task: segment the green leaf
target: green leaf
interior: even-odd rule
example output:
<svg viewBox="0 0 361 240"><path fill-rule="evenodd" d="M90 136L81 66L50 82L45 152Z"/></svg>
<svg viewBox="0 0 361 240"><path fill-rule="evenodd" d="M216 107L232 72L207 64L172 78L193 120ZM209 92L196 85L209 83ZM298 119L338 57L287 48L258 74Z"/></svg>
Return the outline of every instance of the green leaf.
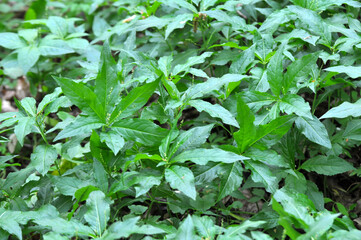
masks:
<svg viewBox="0 0 361 240"><path fill-rule="evenodd" d="M277 190L274 194L274 199L281 203L283 205L284 209L288 215L292 215L293 216L301 223L303 228L307 228L309 224L310 225L314 223L314 221L312 217L309 212L314 209L313 204L307 197L306 195L302 194L282 188L282 189Z"/></svg>
<svg viewBox="0 0 361 240"><path fill-rule="evenodd" d="M80 178L74 177L52 176L51 179L52 183L56 186L60 193L67 196L74 196L76 191L81 188L84 187L88 186L88 183L79 179Z"/></svg>
<svg viewBox="0 0 361 240"><path fill-rule="evenodd" d="M291 39L296 38L301 39L301 40L309 43L315 46L316 45L316 41L320 38L318 36L314 36L312 35L308 32L302 29L295 29L290 32L291 33L286 33L279 36L275 39L275 40L279 42L286 43Z"/></svg>
<svg viewBox="0 0 361 240"><path fill-rule="evenodd" d="M98 74L95 80L95 86L94 93L97 97L99 99L99 103L105 111L104 113L105 115L109 114L110 115L119 96L119 86L117 74L117 68L116 63L111 54L111 52L108 41L103 45L103 49L101 55L101 60Z"/></svg>
<svg viewBox="0 0 361 240"><path fill-rule="evenodd" d="M123 146L124 146L125 142L124 138L121 136L121 132L119 132L116 128L111 130L107 132L101 132L100 134L100 138L102 142L105 142L108 147L113 151L114 155L118 155L117 154Z"/></svg>
<svg viewBox="0 0 361 240"><path fill-rule="evenodd" d="M235 163L222 165L218 171L218 175L221 180L219 192L217 199L217 203L219 201L230 194L238 188L239 188L242 182L243 176L242 171L243 173L243 168L241 164L242 163L237 162L233 162Z"/></svg>
<svg viewBox="0 0 361 240"><path fill-rule="evenodd" d="M105 124L100 121L98 117L94 116L87 116L89 117L82 116L78 116L75 120L68 125L55 137L54 141L79 135L86 134L90 134L93 129L97 129L103 126Z"/></svg>
<svg viewBox="0 0 361 240"><path fill-rule="evenodd" d="M321 215L317 216L315 223L313 223L307 231L306 234L303 235L296 239L302 240L313 239L315 239L321 236L329 230L333 225L334 221L340 214L341 213L331 214L330 212L326 212Z"/></svg>
<svg viewBox="0 0 361 240"><path fill-rule="evenodd" d="M117 131L122 134L122 137L128 140L132 140L143 144L149 146L154 146L159 145L161 141L168 134L168 130L162 128L150 121L142 119L123 119L113 124L112 127L117 128Z"/></svg>
<svg viewBox="0 0 361 240"><path fill-rule="evenodd" d="M10 49L16 49L26 47L26 46L25 42L21 40L17 34L9 32L2 32L4 33L0 33L0 46Z"/></svg>
<svg viewBox="0 0 361 240"><path fill-rule="evenodd" d="M196 239L194 224L191 216L189 214L187 217L181 224L177 231L177 233L175 239Z"/></svg>
<svg viewBox="0 0 361 240"><path fill-rule="evenodd" d="M283 64L282 66L283 58L283 54L284 48L282 45L273 56L270 61L267 67L267 79L270 86L270 88L273 94L277 97L278 97L281 91L283 82Z"/></svg>
<svg viewBox="0 0 361 240"><path fill-rule="evenodd" d="M89 115L93 114L97 115L100 120L105 122L105 111L99 100L94 92L88 87L82 83L78 83L70 79L61 77L54 77L54 78L62 89L63 93L78 107L85 113L89 114Z"/></svg>
<svg viewBox="0 0 361 240"><path fill-rule="evenodd" d="M38 114L44 110L49 104L53 102L57 99L59 99L59 97L58 97L62 92L61 88L57 87L58 88L55 88L53 93L45 95L41 102L39 104L35 115Z"/></svg>
<svg viewBox="0 0 361 240"><path fill-rule="evenodd" d="M174 136L177 137L167 153L167 158L170 159L175 153L179 153L182 152L187 149L188 150L199 147L200 146L204 143L205 143L209 136L211 131L214 126L214 124L211 124L203 126L197 127L192 128L189 130L181 132L178 137Z"/></svg>
<svg viewBox="0 0 361 240"><path fill-rule="evenodd" d="M189 3L185 0L163 0L162 3L170 6L176 8L184 8L189 10L193 12L194 13L198 13L197 9L190 3Z"/></svg>
<svg viewBox="0 0 361 240"><path fill-rule="evenodd" d="M19 64L22 68L25 74L35 65L38 60L40 56L40 52L38 48L34 46L29 46L21 48L17 51L18 53L17 59Z"/></svg>
<svg viewBox="0 0 361 240"><path fill-rule="evenodd" d="M185 151L176 156L172 159L171 158L171 162L178 162L182 163L189 160L199 165L206 165L209 161L216 162L229 163L233 163L237 161L241 161L249 159L249 158L227 151L220 149L209 149L195 148L197 149L189 150Z"/></svg>
<svg viewBox="0 0 361 240"><path fill-rule="evenodd" d="M189 104L194 107L200 112L204 111L211 115L213 117L219 118L226 124L233 125L231 126L239 127L239 126L236 120L229 111L218 104L214 104L214 105L208 102L201 100L190 100Z"/></svg>
<svg viewBox="0 0 361 240"><path fill-rule="evenodd" d="M35 99L30 97L26 97L20 101L21 106L26 112L29 117L35 117L36 115L36 108L35 103L36 105L36 101Z"/></svg>
<svg viewBox="0 0 361 240"><path fill-rule="evenodd" d="M94 191L90 193L88 198L86 202L87 210L87 211L84 216L84 219L89 223L91 227L97 235L98 236L102 236L102 234L106 228L108 220L110 219L110 200L108 200L103 192L99 191Z"/></svg>
<svg viewBox="0 0 361 240"><path fill-rule="evenodd" d="M56 160L58 155L56 150L53 146L49 145L37 145L33 153L31 155L31 163L35 168L38 172L44 176L49 170L51 166L55 161Z"/></svg>
<svg viewBox="0 0 361 240"><path fill-rule="evenodd" d="M22 240L22 230L20 226L19 227L18 218L19 218L21 213L17 211L9 211L5 209L1 208L0 209L0 228L4 229L6 231L10 234L14 234L16 236L21 240Z"/></svg>
<svg viewBox="0 0 361 240"><path fill-rule="evenodd" d="M332 155L327 157L328 156L325 156L319 155L308 160L302 164L301 169L304 169L308 171L313 171L318 173L319 174L327 175L329 176L341 173L355 169L351 164L341 158Z"/></svg>
<svg viewBox="0 0 361 240"><path fill-rule="evenodd" d="M283 88L283 94L287 95L286 94L290 88L296 87L296 84L302 80L306 79L311 71L312 70L311 66L315 64L318 58L319 54L319 52L315 52L304 56L302 58L298 59L292 63L287 67L287 71L285 75L284 76L284 82L282 86Z"/></svg>
<svg viewBox="0 0 361 240"><path fill-rule="evenodd" d="M115 239L128 238L131 234L136 233L139 229L140 228L136 225L139 220L140 217L133 217L127 219L123 221L118 221L112 224L107 230L104 235L104 239Z"/></svg>
<svg viewBox="0 0 361 240"><path fill-rule="evenodd" d="M177 15L174 19L173 17L172 23L171 21L167 26L165 33L165 39L167 39L170 34L176 29L184 28L185 24L189 21L193 19L193 14L179 14L181 15Z"/></svg>
<svg viewBox="0 0 361 240"><path fill-rule="evenodd" d="M253 45L246 50L241 53L232 63L229 70L230 73L238 74L242 74L245 73L246 70L249 65L253 62L255 54L255 45Z"/></svg>
<svg viewBox="0 0 361 240"><path fill-rule="evenodd" d="M67 34L68 29L68 25L66 19L56 16L50 16L46 22L46 26L49 28L52 33L56 35L60 38L63 39Z"/></svg>
<svg viewBox="0 0 361 240"><path fill-rule="evenodd" d="M247 221L243 221L242 224L230 226L225 230L225 234L220 236L223 237L221 240L232 239L241 239L245 237L246 236L242 234L244 233L251 228L260 228L261 225L265 223L265 221L255 221L245 220Z"/></svg>
<svg viewBox="0 0 361 240"><path fill-rule="evenodd" d="M40 54L43 56L55 56L62 55L75 52L74 51L74 50L67 45L65 41L61 40L55 40L47 38L43 38L40 42L39 47Z"/></svg>
<svg viewBox="0 0 361 240"><path fill-rule="evenodd" d="M256 128L253 123L255 119L254 115L253 114L250 110L248 106L243 101L240 95L238 95L237 98L237 120L239 124L239 131L235 132L233 136L234 136L235 141L236 141L241 153L245 152L244 151L249 145L252 142L256 135Z"/></svg>
<svg viewBox="0 0 361 240"><path fill-rule="evenodd" d="M352 79L359 78L361 75L361 67L349 66L345 66L341 65L339 66L329 67L325 69L324 70L332 72L343 73L347 74L349 77L354 78Z"/></svg>
<svg viewBox="0 0 361 240"><path fill-rule="evenodd" d="M338 106L333 108L328 111L323 115L319 118L345 118L350 116L354 117L358 117L361 116L361 99L360 99L354 103L344 102Z"/></svg>
<svg viewBox="0 0 361 240"><path fill-rule="evenodd" d="M278 186L278 181L275 175L274 174L267 165L254 161L244 161L246 168L251 170L251 176L253 181L256 182L263 183L265 187L268 192L273 193L277 190Z"/></svg>
<svg viewBox="0 0 361 240"><path fill-rule="evenodd" d="M278 100L277 99L277 98L268 93L255 91L250 90L252 91L246 91L241 93L242 98L245 103L247 103L247 104L253 112L256 112L260 110L262 108L261 107L269 105Z"/></svg>
<svg viewBox="0 0 361 240"><path fill-rule="evenodd" d="M142 195L147 193L153 186L159 186L163 177L161 173L162 172L154 171L145 171L138 175L137 176L139 183L134 187L136 191L136 197L138 197Z"/></svg>
<svg viewBox="0 0 361 240"><path fill-rule="evenodd" d="M187 63L176 65L174 68L171 73L173 75L177 75L182 72L188 73L189 70L191 66L193 66L197 64L200 64L204 62L206 58L210 57L213 53L211 52L204 52L202 55L198 56L191 57L185 62Z"/></svg>
<svg viewBox="0 0 361 240"><path fill-rule="evenodd" d="M18 123L15 127L14 132L21 146L23 146L25 136L32 132L32 130L35 124L35 119L32 117L21 117L19 118L18 119Z"/></svg>
<svg viewBox="0 0 361 240"><path fill-rule="evenodd" d="M312 119L311 109L309 105L302 97L295 94L288 94L281 99L280 104L280 110L290 115L290 114L294 113L301 117Z"/></svg>
<svg viewBox="0 0 361 240"><path fill-rule="evenodd" d="M192 171L185 167L180 166L176 165L171 166L171 167L166 169L164 175L166 180L170 185L172 188L177 189L184 193L187 196L193 199L194 201L196 198L196 191L195 187L194 178Z"/></svg>
<svg viewBox="0 0 361 240"><path fill-rule="evenodd" d="M95 130L93 130L90 139L90 148L92 156L98 160L106 169L109 161L111 157L110 151L105 147L105 144L100 141L100 137L99 136Z"/></svg>
<svg viewBox="0 0 361 240"><path fill-rule="evenodd" d="M313 119L306 118L302 117L298 117L295 122L295 123L297 127L302 133L304 135L311 141L316 143L327 148L331 149L332 146L326 129L324 125L314 116L313 115Z"/></svg>
<svg viewBox="0 0 361 240"><path fill-rule="evenodd" d="M253 160L260 161L264 163L265 164L267 164L280 167L284 167L288 168L291 167L285 160L284 158L275 151L270 149L261 150L257 148L250 148L249 150L248 148L245 154L245 155Z"/></svg>
<svg viewBox="0 0 361 240"><path fill-rule="evenodd" d="M202 83L196 84L188 88L184 93L182 97L182 101L184 102L188 100L202 97L207 94L215 90L219 90L223 85L233 82L237 82L241 80L246 77L244 75L234 74L226 74L220 78L209 78L206 82Z"/></svg>
<svg viewBox="0 0 361 240"><path fill-rule="evenodd" d="M146 104L148 100L153 94L159 83L159 79L157 80L139 87L134 88L125 98L124 97L121 101L116 107L107 121L110 124L122 118L125 118L131 115L137 111Z"/></svg>
<svg viewBox="0 0 361 240"><path fill-rule="evenodd" d="M96 159L93 159L93 171L94 177L96 184L97 187L99 187L99 189L105 193L109 192L108 191L108 175L103 166L101 162Z"/></svg>

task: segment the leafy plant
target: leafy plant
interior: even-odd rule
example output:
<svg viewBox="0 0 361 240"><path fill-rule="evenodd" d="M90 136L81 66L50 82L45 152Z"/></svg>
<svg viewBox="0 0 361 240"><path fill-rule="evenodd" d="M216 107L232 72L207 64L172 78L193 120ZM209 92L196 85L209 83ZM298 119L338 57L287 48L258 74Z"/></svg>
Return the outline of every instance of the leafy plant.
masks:
<svg viewBox="0 0 361 240"><path fill-rule="evenodd" d="M218 1L214 0L110 1L93 1L57 2L37 0L22 10L25 16L20 26L4 25L0 34L0 46L6 48L1 63L4 85L21 76L30 82L32 96L12 101L19 111L0 113L1 143L5 152L10 145L15 147L0 158L1 181L0 204L0 237L6 239L13 236L24 239L232 239L359 239L359 175L358 152L360 143L359 92L360 4L356 1ZM11 2L5 2L7 17L16 21L10 14L15 9Z"/></svg>

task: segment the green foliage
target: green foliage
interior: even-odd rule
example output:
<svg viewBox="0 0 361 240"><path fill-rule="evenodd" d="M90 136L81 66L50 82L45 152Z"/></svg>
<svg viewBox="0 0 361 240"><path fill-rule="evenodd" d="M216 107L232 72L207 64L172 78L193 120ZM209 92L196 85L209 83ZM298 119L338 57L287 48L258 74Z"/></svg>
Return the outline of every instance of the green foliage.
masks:
<svg viewBox="0 0 361 240"><path fill-rule="evenodd" d="M361 42L360 3L352 0L315 1L307 0L278 1L164 0L139 0L53 1L38 0L34 1L6 1L0 4L0 76L4 94L19 77L29 83L31 96L13 100L18 111L0 113L0 150L5 156L0 156L0 239L149 239L360 239L358 198L360 170L358 152L361 143L360 106L360 55Z"/></svg>

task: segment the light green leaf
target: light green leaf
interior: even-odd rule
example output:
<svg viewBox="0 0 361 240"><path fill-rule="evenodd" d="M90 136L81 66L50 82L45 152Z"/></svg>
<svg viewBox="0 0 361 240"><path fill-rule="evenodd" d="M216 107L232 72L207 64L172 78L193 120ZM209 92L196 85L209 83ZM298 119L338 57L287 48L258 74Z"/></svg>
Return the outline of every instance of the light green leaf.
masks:
<svg viewBox="0 0 361 240"><path fill-rule="evenodd" d="M239 74L244 74L248 66L253 62L255 55L255 45L253 45L241 53L232 63L229 70L230 73Z"/></svg>
<svg viewBox="0 0 361 240"><path fill-rule="evenodd" d="M78 107L84 112L88 114L96 114L101 121L105 122L105 111L99 100L97 96L90 88L85 85L81 83L76 82L71 79L60 77L54 77L54 78L62 89L63 93Z"/></svg>
<svg viewBox="0 0 361 240"><path fill-rule="evenodd" d="M255 112L259 111L261 107L272 104L273 102L277 101L277 98L268 93L264 92L252 91L253 90L249 91L245 91L241 93L242 98L245 103L251 108L253 112Z"/></svg>
<svg viewBox="0 0 361 240"><path fill-rule="evenodd" d="M20 101L21 105L24 109L29 117L35 117L36 115L36 108L35 103L36 105L36 101L35 99L30 97L26 97Z"/></svg>
<svg viewBox="0 0 361 240"><path fill-rule="evenodd" d="M318 36L314 36L312 35L308 32L302 29L295 29L291 31L293 32L283 34L277 37L275 40L279 42L288 42L290 39L297 38L309 43L315 46L316 42L319 38Z"/></svg>
<svg viewBox="0 0 361 240"><path fill-rule="evenodd" d="M213 53L211 52L204 52L202 55L198 56L191 57L185 62L187 63L176 65L174 68L171 73L173 75L177 75L182 72L188 73L187 72L189 71L190 67L196 65L196 64L200 64L204 62L206 58L210 57Z"/></svg>
<svg viewBox="0 0 361 240"><path fill-rule="evenodd" d="M10 234L12 234L16 236L21 240L22 240L22 230L20 226L19 227L18 219L20 216L21 212L15 211L11 211L1 208L0 211L0 228L4 229L6 231Z"/></svg>
<svg viewBox="0 0 361 240"><path fill-rule="evenodd" d="M78 116L75 120L68 125L55 137L54 141L55 141L66 138L84 134L91 133L91 130L99 128L103 126L104 124L97 117L93 116L87 116L89 117L82 116Z"/></svg>
<svg viewBox="0 0 361 240"><path fill-rule="evenodd" d="M219 118L226 124L233 125L231 126L239 127L239 126L236 120L229 111L218 104L214 104L214 105L208 102L201 100L190 100L189 104L194 107L200 112L204 111L211 115L213 117Z"/></svg>
<svg viewBox="0 0 361 240"><path fill-rule="evenodd" d="M45 95L41 102L39 104L35 115L38 114L44 110L44 108L57 99L59 99L59 97L58 97L62 92L61 88L60 87L56 87L58 88L55 88L53 93Z"/></svg>
<svg viewBox="0 0 361 240"><path fill-rule="evenodd" d="M118 221L112 224L107 230L104 234L103 238L106 239L116 239L127 238L132 234L137 232L139 228L136 224L139 220L140 217L133 217L122 221Z"/></svg>
<svg viewBox="0 0 361 240"><path fill-rule="evenodd" d="M339 213L333 214L329 212L326 212L321 214L316 218L315 223L313 223L307 231L306 234L304 234L298 238L296 239L299 240L316 239L321 236L325 233L331 228L333 224L335 219L341 214Z"/></svg>
<svg viewBox="0 0 361 240"><path fill-rule="evenodd" d="M66 19L56 16L50 16L46 22L46 26L49 28L52 33L56 35L60 38L62 39L67 35L68 25Z"/></svg>
<svg viewBox="0 0 361 240"><path fill-rule="evenodd" d="M282 204L284 209L287 213L288 214L293 216L301 223L304 228L306 228L310 225L314 224L314 220L310 214L309 212L314 209L313 203L310 201L306 195L293 191L288 190L284 188L277 190L274 194L274 199L281 203Z"/></svg>
<svg viewBox="0 0 361 240"><path fill-rule="evenodd" d="M242 80L242 79L246 77L244 75L234 74L227 74L219 78L209 78L206 82L202 83L196 84L188 88L184 93L182 97L183 102L184 101L192 99L199 98L215 90L219 90L223 85L233 82L237 82Z"/></svg>
<svg viewBox="0 0 361 240"><path fill-rule="evenodd" d="M240 95L238 95L237 98L237 120L239 124L239 131L235 132L233 136L242 154L244 151L254 139L256 134L256 128L253 123L255 119L254 115L253 114L250 110L248 106L243 101Z"/></svg>
<svg viewBox="0 0 361 240"><path fill-rule="evenodd" d="M263 163L275 166L282 167L290 168L291 166L286 162L284 158L275 151L270 149L261 150L257 148L251 148L246 151L245 156L246 156L252 159L252 160L259 161L263 162Z"/></svg>
<svg viewBox="0 0 361 240"><path fill-rule="evenodd" d="M147 193L153 186L159 186L163 177L161 173L157 171L146 171L148 172L143 172L139 175L137 175L137 180L138 178L139 183L134 187L136 191L136 197L138 197L142 195Z"/></svg>
<svg viewBox="0 0 361 240"><path fill-rule="evenodd" d="M176 29L184 28L184 24L185 25L187 21L189 21L193 19L193 14L180 14L182 15L177 15L176 17L172 19L172 22L168 24L165 33L165 39L167 39L170 34Z"/></svg>
<svg viewBox="0 0 361 240"><path fill-rule="evenodd" d="M114 155L118 155L117 154L123 146L124 146L125 142L124 138L122 137L120 132L118 132L116 128L114 128L107 132L101 132L100 134L100 138L102 142L105 142L108 147L113 151Z"/></svg>
<svg viewBox="0 0 361 240"><path fill-rule="evenodd" d="M103 47L101 55L101 60L98 74L95 80L95 86L94 93L97 97L102 108L105 112L103 113L108 116L108 114L110 115L119 96L120 87L118 82L117 69L116 63L111 54L111 52L108 41L106 42Z"/></svg>
<svg viewBox="0 0 361 240"><path fill-rule="evenodd" d="M189 150L185 151L174 157L171 161L172 162L178 162L182 163L189 160L199 165L206 165L209 161L216 162L229 163L233 163L237 161L247 160L248 158L238 154L220 149L211 149L195 148L197 149Z"/></svg>
<svg viewBox="0 0 361 240"><path fill-rule="evenodd" d="M126 97L121 100L121 101L116 107L107 121L110 124L122 118L125 118L131 115L137 111L146 104L149 99L152 95L157 87L159 83L158 78L157 80L139 87L134 88Z"/></svg>
<svg viewBox="0 0 361 240"><path fill-rule="evenodd" d="M282 98L279 105L280 106L280 110L289 115L293 113L294 113L299 116L311 119L313 118L311 113L311 109L309 103L306 103L304 99L302 97L295 94L288 94Z"/></svg>
<svg viewBox="0 0 361 240"><path fill-rule="evenodd" d="M58 155L56 150L53 146L49 145L37 145L33 153L31 155L31 163L35 168L38 172L44 176L49 170L51 166L55 161L56 160Z"/></svg>
<svg viewBox="0 0 361 240"><path fill-rule="evenodd" d="M93 173L95 181L97 185L95 186L99 187L99 189L105 193L109 192L108 191L108 174L105 170L101 162L94 158L93 159Z"/></svg>
<svg viewBox="0 0 361 240"><path fill-rule="evenodd" d="M26 40L27 42L32 43L33 43L36 38L37 38L39 34L38 29L23 29L18 31L18 35Z"/></svg>
<svg viewBox="0 0 361 240"><path fill-rule="evenodd" d="M85 187L89 185L87 182L83 181L76 177L70 177L56 176L52 176L51 179L52 183L54 184L61 194L62 194L66 196L75 196L76 191L81 188Z"/></svg>
<svg viewBox="0 0 361 240"><path fill-rule="evenodd" d="M282 86L283 82L283 67L282 63L283 61L283 56L284 46L281 46L273 56L270 61L267 67L267 79L270 86L270 88L273 94L277 97L278 97L281 91Z"/></svg>
<svg viewBox="0 0 361 240"><path fill-rule="evenodd" d="M278 186L278 181L276 177L273 172L272 172L268 166L262 163L254 161L244 161L245 165L247 169L251 170L251 176L253 181L256 182L263 183L265 187L268 192L273 193L277 190Z"/></svg>
<svg viewBox="0 0 361 240"><path fill-rule="evenodd" d="M204 143L205 143L209 136L214 124L211 124L203 126L197 127L192 128L189 130L181 132L174 142L171 146L169 150L167 156L169 160L175 153L179 153L185 151L183 150L188 150L199 147L200 146Z"/></svg>
<svg viewBox="0 0 361 240"><path fill-rule="evenodd" d="M217 0L202 0L200 4L200 11L204 11L216 4Z"/></svg>
<svg viewBox="0 0 361 240"><path fill-rule="evenodd" d="M189 10L193 12L194 13L198 13L197 9L190 3L189 3L185 0L163 0L162 3L170 6L176 8L184 8Z"/></svg>
<svg viewBox="0 0 361 240"><path fill-rule="evenodd" d="M324 70L332 72L343 73L347 74L350 77L354 79L357 78L361 77L361 67L349 66L344 66L340 65L340 66L329 67L325 69Z"/></svg>
<svg viewBox="0 0 361 240"><path fill-rule="evenodd" d="M191 216L189 214L186 219L183 221L178 229L175 239L184 239L184 240L196 239L194 224Z"/></svg>
<svg viewBox="0 0 361 240"><path fill-rule="evenodd" d="M128 140L133 140L148 146L154 146L159 145L161 141L167 134L168 130L162 128L155 124L151 121L143 119L123 119L113 124L112 127L117 128L119 133L121 133L124 138Z"/></svg>
<svg viewBox="0 0 361 240"><path fill-rule="evenodd" d="M20 117L18 121L18 123L15 127L14 132L21 146L23 146L25 136L32 132L32 130L35 125L35 119L32 117Z"/></svg>
<svg viewBox="0 0 361 240"><path fill-rule="evenodd" d="M285 75L284 76L284 82L282 86L282 90L285 95L289 89L295 87L298 82L307 78L312 69L311 66L315 64L318 58L319 54L319 52L315 52L304 56L302 58L298 59L292 63L287 67L287 71Z"/></svg>
<svg viewBox="0 0 361 240"><path fill-rule="evenodd" d="M340 158L336 156L324 156L320 155L315 157L308 160L302 164L301 168L306 170L309 171L313 171L318 173L319 174L327 175L329 176L341 173L355 169L351 164L341 158Z"/></svg>
<svg viewBox="0 0 361 240"><path fill-rule="evenodd" d="M91 227L98 236L102 236L102 234L106 228L108 220L110 219L110 200L108 200L103 192L99 191L94 191L90 193L88 198L86 202L87 210L87 211L84 216L84 219L89 223Z"/></svg>
<svg viewBox="0 0 361 240"><path fill-rule="evenodd" d="M14 33L8 32L2 32L4 33L0 33L0 46L10 49L16 49L26 47L26 45L24 41L20 39L18 35Z"/></svg>
<svg viewBox="0 0 361 240"><path fill-rule="evenodd" d="M194 200L196 199L196 191L195 187L194 178L192 171L185 167L180 166L176 165L174 165L169 168L166 169L164 174L165 176L166 181L169 183L172 188L177 189L184 193L186 195Z"/></svg>
<svg viewBox="0 0 361 240"><path fill-rule="evenodd" d="M55 56L62 55L75 52L74 51L74 50L69 47L64 40L56 40L47 38L43 38L40 42L39 47L40 54L43 56Z"/></svg>
<svg viewBox="0 0 361 240"><path fill-rule="evenodd" d="M59 109L60 108L65 108L69 107L73 105L69 99L65 96L61 96L59 97L58 97L53 101L49 103L50 104L46 106L44 110L44 116L46 116L50 114L51 113L57 112ZM40 111L39 107L38 108Z"/></svg>
<svg viewBox="0 0 361 240"><path fill-rule="evenodd" d="M297 127L302 133L304 135L311 141L316 143L327 148L331 149L332 146L326 129L324 125L314 116L313 115L313 119L311 119L303 117L298 117L295 122L295 123Z"/></svg>
<svg viewBox="0 0 361 240"><path fill-rule="evenodd" d="M134 29L135 27L136 31L144 31L145 29L152 28L156 28L160 29L167 25L170 21L172 19L166 18L159 18L153 15L151 16L141 20L138 20L135 24Z"/></svg>
<svg viewBox="0 0 361 240"><path fill-rule="evenodd" d="M350 116L354 117L358 117L361 116L361 99L360 99L354 103L344 102L340 105L331 109L319 118L345 118Z"/></svg>
<svg viewBox="0 0 361 240"><path fill-rule="evenodd" d="M242 163L237 162L233 162L235 163L222 165L218 171L218 175L221 180L219 192L217 199L217 202L221 200L230 194L238 188L239 188L242 183L243 176L242 171L243 173L243 168L241 164Z"/></svg>
<svg viewBox="0 0 361 240"><path fill-rule="evenodd" d="M18 53L17 59L19 64L22 68L25 74L35 65L38 60L40 56L40 52L38 48L34 46L29 46L21 48L17 51Z"/></svg>

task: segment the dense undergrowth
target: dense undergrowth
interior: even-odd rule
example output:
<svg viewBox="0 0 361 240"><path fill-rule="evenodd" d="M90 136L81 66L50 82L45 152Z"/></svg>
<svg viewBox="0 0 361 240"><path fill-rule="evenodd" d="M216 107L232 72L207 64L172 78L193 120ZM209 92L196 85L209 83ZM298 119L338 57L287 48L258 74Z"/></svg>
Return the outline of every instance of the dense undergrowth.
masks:
<svg viewBox="0 0 361 240"><path fill-rule="evenodd" d="M6 102L16 110L0 113L1 143L0 171L0 239L190 239L361 239L360 164L361 122L360 77L361 40L360 2L351 0L263 0L161 0L27 1L5 0L0 6L0 70L3 110ZM29 87L20 94L6 98L21 83Z"/></svg>

